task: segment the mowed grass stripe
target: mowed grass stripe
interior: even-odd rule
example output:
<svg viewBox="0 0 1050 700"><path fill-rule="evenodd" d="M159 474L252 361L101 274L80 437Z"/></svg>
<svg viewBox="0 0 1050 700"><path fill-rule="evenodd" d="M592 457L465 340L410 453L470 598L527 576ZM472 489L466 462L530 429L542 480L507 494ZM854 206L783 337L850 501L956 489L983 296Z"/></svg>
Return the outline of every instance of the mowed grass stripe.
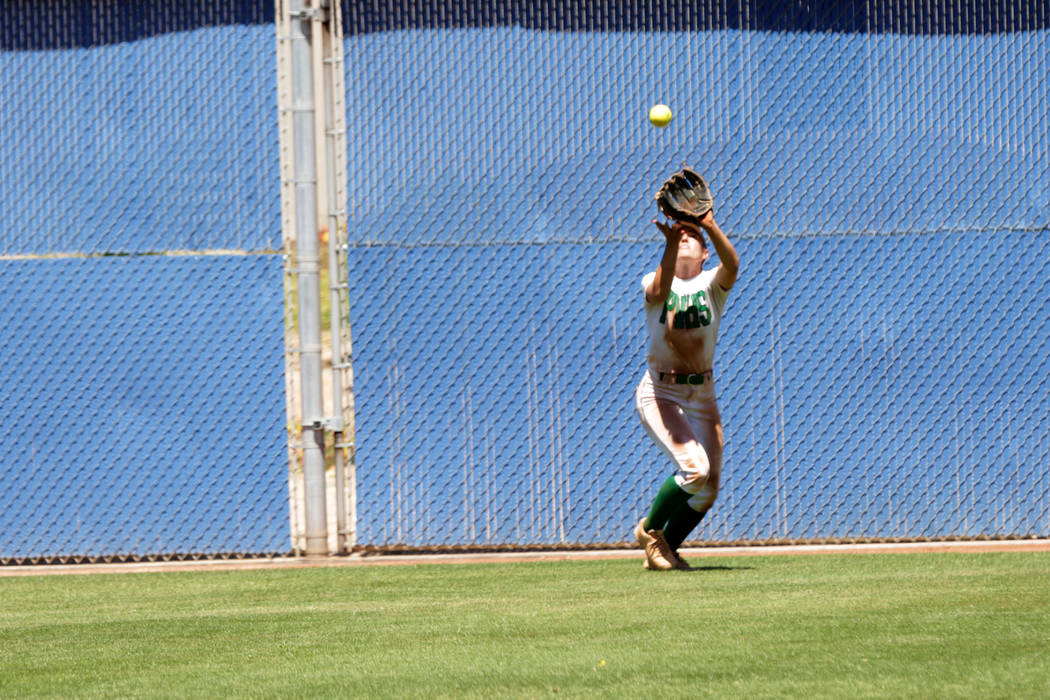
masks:
<svg viewBox="0 0 1050 700"><path fill-rule="evenodd" d="M1050 553L853 554L704 558L693 572L646 573L635 560L505 563L0 578L0 696L155 697L786 697L903 697L1050 697Z"/></svg>

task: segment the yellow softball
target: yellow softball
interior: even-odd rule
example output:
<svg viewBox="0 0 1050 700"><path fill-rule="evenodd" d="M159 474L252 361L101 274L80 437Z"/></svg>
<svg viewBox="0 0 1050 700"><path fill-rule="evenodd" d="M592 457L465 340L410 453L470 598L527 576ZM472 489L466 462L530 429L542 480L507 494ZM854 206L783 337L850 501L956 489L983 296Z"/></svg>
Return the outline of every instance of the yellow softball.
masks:
<svg viewBox="0 0 1050 700"><path fill-rule="evenodd" d="M655 104L649 111L648 118L653 125L659 127L664 127L668 125L672 118L672 113L669 107L663 104Z"/></svg>

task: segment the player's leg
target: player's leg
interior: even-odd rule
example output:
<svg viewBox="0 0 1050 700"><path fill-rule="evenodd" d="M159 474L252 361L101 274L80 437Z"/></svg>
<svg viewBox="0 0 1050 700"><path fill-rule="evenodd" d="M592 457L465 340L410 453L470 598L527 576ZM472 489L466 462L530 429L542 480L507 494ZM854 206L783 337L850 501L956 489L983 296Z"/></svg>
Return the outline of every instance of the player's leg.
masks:
<svg viewBox="0 0 1050 700"><path fill-rule="evenodd" d="M648 375L640 382L636 395L636 409L647 432L677 466L677 471L662 484L647 515L636 526L635 535L639 543L645 548L648 568L665 569L683 567L664 540L663 529L672 514L693 495L706 480L710 467L707 457L693 433L693 427L673 394L658 396Z"/></svg>
<svg viewBox="0 0 1050 700"><path fill-rule="evenodd" d="M708 479L711 463L708 455L683 409L672 400L654 396L649 400L640 401L638 407L643 426L652 438L672 460L678 469L660 487L645 522L645 529L663 530L672 514L695 494Z"/></svg>
<svg viewBox="0 0 1050 700"><path fill-rule="evenodd" d="M720 418L715 414L698 425L694 425L694 430L708 458L710 466L709 475L703 486L684 503L680 505L670 517L664 528L665 538L670 548L676 552L688 535L697 527L716 500L719 490L724 439Z"/></svg>
<svg viewBox="0 0 1050 700"><path fill-rule="evenodd" d="M664 530L665 539L672 550L676 552L688 536L702 521L712 506L717 496L717 485L712 483L716 478L712 476L699 493L693 496L678 508L669 520Z"/></svg>

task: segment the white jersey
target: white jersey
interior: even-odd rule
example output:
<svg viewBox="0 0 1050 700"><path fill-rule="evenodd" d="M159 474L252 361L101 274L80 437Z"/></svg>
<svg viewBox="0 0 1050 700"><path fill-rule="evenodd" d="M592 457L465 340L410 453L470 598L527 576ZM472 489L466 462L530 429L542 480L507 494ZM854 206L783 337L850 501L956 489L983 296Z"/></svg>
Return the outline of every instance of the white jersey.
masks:
<svg viewBox="0 0 1050 700"><path fill-rule="evenodd" d="M718 333L728 294L715 280L716 268L711 268L690 279L673 278L670 294L663 305L644 302L650 339L647 361L649 368L657 372L682 372L697 373L712 370ZM642 277L643 296L655 276L655 270Z"/></svg>

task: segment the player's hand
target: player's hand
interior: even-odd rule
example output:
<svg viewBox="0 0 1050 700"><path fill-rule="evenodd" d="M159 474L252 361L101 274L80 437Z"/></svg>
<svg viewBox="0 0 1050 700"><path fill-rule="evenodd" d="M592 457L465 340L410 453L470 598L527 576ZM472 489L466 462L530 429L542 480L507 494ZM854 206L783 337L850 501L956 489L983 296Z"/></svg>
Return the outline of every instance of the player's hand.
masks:
<svg viewBox="0 0 1050 700"><path fill-rule="evenodd" d="M713 215L713 209L707 212L700 218L699 222L699 226L705 230L709 230L716 225Z"/></svg>
<svg viewBox="0 0 1050 700"><path fill-rule="evenodd" d="M653 223L661 232L669 242L675 243L680 239L682 232L672 224L667 223L654 219Z"/></svg>

